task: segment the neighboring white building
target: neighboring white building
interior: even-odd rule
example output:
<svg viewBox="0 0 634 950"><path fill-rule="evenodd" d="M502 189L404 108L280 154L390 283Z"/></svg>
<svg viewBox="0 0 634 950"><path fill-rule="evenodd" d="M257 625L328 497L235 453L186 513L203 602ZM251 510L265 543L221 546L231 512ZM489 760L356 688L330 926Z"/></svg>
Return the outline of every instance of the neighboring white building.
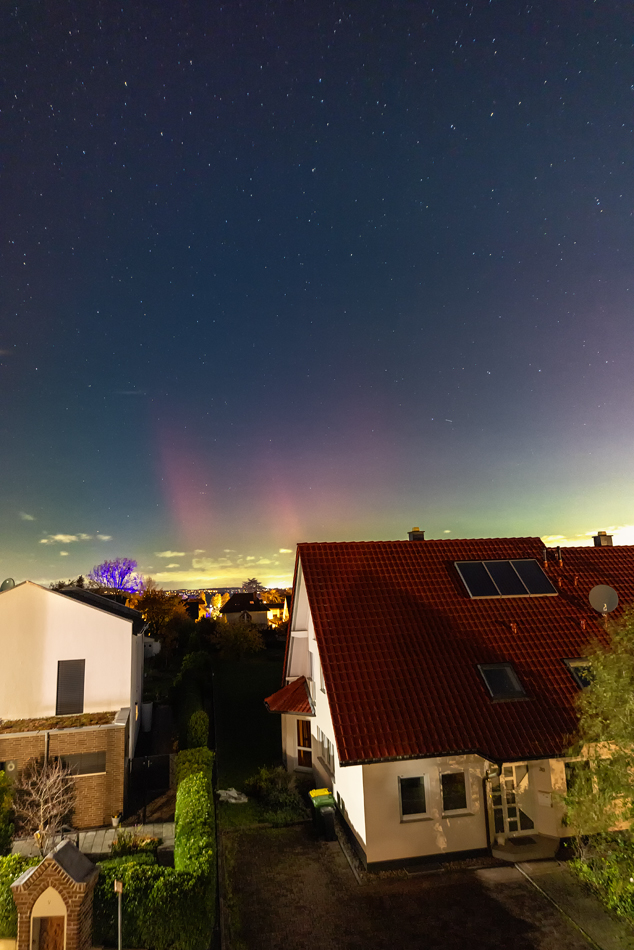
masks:
<svg viewBox="0 0 634 950"><path fill-rule="evenodd" d="M566 789L565 750L575 727L574 699L583 684L583 649L591 638L606 635L587 599L590 588L602 583L617 587L621 604L634 601L634 547L566 548L560 560L547 555L539 538L424 541L420 532L411 541L299 544L283 687L265 701L269 711L282 713L282 746L288 770L312 773L317 784L331 789L365 863L376 868L490 852L513 861L554 855L564 830L561 797Z"/></svg>
<svg viewBox="0 0 634 950"><path fill-rule="evenodd" d="M0 593L0 635L2 646L2 661L0 665L0 720L15 720L129 709L129 749L132 756L140 726L140 708L143 685L143 629L145 625L140 614L105 597L77 589L57 592L26 580L12 589Z"/></svg>

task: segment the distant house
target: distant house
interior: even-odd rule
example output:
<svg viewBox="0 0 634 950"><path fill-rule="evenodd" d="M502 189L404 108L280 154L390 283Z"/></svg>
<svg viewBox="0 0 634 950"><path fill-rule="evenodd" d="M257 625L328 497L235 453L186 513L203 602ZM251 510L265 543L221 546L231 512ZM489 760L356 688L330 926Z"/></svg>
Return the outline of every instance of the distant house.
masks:
<svg viewBox="0 0 634 950"><path fill-rule="evenodd" d="M265 605L267 609L267 617L269 625L279 625L283 620L284 606L284 602L267 602Z"/></svg>
<svg viewBox="0 0 634 950"><path fill-rule="evenodd" d="M109 824L111 815L123 810L126 759L133 755L140 725L140 705L142 700L145 622L139 612L92 592L75 588L53 591L28 581L0 594L0 639L3 647L0 668L0 766L10 776L16 776L31 757L58 756L75 772L78 793L74 823L78 828Z"/></svg>
<svg viewBox="0 0 634 950"><path fill-rule="evenodd" d="M228 623L249 622L264 627L268 626L268 611L269 605L261 601L254 593L234 593L220 610L221 619Z"/></svg>
<svg viewBox="0 0 634 950"><path fill-rule="evenodd" d="M508 860L553 855L564 832L561 794L566 791L565 752L576 725L574 699L584 684L584 651L591 638L606 639L602 621L587 600L593 586L605 583L617 589L621 605L634 602L634 546L564 548L560 559L537 538L423 541L421 532L412 541L299 544L297 552L292 616L288 634L283 687L265 701L269 711L281 713L283 749L288 770L312 772L316 783L331 788L366 865L378 868L454 855L492 853Z"/></svg>

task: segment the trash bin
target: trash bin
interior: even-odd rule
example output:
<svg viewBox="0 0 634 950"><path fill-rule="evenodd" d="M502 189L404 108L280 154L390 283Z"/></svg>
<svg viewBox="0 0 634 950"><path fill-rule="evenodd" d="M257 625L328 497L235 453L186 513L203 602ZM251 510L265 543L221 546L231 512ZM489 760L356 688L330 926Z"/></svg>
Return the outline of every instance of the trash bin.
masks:
<svg viewBox="0 0 634 950"><path fill-rule="evenodd" d="M327 806L319 809L318 813L322 827L322 831L326 841L336 841L337 839L334 822L335 812L335 808L331 806Z"/></svg>
<svg viewBox="0 0 634 950"><path fill-rule="evenodd" d="M328 788L311 790L309 793L313 807L313 821L317 829L319 834L324 836L328 841L336 840L336 836L334 828L335 799Z"/></svg>

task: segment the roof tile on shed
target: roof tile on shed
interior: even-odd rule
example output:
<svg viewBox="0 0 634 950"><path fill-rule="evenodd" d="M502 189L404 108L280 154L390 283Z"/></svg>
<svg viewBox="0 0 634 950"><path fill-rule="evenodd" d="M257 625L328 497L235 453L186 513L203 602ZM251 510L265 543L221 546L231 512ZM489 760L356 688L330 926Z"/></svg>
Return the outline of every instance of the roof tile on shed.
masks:
<svg viewBox="0 0 634 950"><path fill-rule="evenodd" d="M579 690L562 659L581 655L591 638L606 639L599 617L588 604L588 593L595 584L608 584L618 591L621 606L634 601L634 546L562 549L563 564L550 559L545 567L557 595L471 599L455 566L455 561L533 558L541 563L544 546L539 538L299 544L298 549L326 685L341 764L390 758L417 757L473 751L498 761L562 755L575 728L574 700ZM530 698L522 701L492 701L476 666L500 662L512 662Z"/></svg>

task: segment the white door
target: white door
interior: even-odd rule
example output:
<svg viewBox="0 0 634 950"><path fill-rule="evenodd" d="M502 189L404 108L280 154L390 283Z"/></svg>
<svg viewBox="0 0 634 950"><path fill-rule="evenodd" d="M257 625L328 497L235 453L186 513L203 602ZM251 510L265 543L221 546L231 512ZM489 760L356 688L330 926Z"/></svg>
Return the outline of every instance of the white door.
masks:
<svg viewBox="0 0 634 950"><path fill-rule="evenodd" d="M529 784L529 769L526 763L502 766L501 773L498 769L490 776L491 798L493 812L495 833L513 837L534 833L534 796Z"/></svg>

